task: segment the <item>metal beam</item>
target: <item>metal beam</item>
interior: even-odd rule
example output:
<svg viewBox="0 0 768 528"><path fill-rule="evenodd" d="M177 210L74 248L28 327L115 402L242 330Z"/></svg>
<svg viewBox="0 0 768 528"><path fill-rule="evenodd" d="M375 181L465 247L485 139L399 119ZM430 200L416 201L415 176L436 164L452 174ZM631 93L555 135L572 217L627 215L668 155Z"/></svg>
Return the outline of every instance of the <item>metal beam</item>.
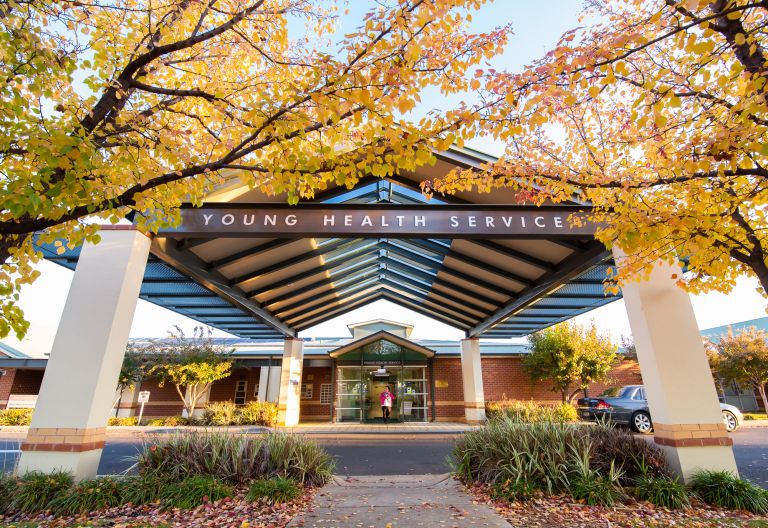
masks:
<svg viewBox="0 0 768 528"><path fill-rule="evenodd" d="M423 280L431 282L432 286L439 285L448 288L452 291L469 297L475 300L494 306L498 306L499 301L490 298L481 294L475 290L470 290L458 285L437 277L437 273L433 274L419 268L412 267L394 260L389 257L382 257L379 261L385 263L387 269L391 269L419 277ZM434 290L434 292L443 295L443 290Z"/></svg>
<svg viewBox="0 0 768 528"><path fill-rule="evenodd" d="M555 271L556 267L553 263L540 259L528 254L488 240L476 239L469 239L468 242L501 254L507 257L517 260L546 271Z"/></svg>
<svg viewBox="0 0 768 528"><path fill-rule="evenodd" d="M188 277L168 277L164 278L158 277L146 277L142 280L142 284L165 284L194 283L194 280Z"/></svg>
<svg viewBox="0 0 768 528"><path fill-rule="evenodd" d="M442 254L443 258L441 265L443 270L451 267L445 261L446 258L452 258L475 268L481 269L487 272L505 279L522 284L524 286L529 286L533 284L532 280L498 267L457 251L447 247ZM436 251L436 244L421 240L414 239L410 239L406 241L415 246L432 251ZM402 247L402 245L394 243L398 247Z"/></svg>
<svg viewBox="0 0 768 528"><path fill-rule="evenodd" d="M207 238L194 238L188 237L176 241L176 248L180 250L185 249L187 250L200 245L213 241L215 239Z"/></svg>
<svg viewBox="0 0 768 528"><path fill-rule="evenodd" d="M293 315L286 318L293 325L300 325L311 319L321 316L328 312L333 311L350 303L361 297L364 297L374 292L378 291L378 285L372 284L358 292L354 296L350 296L346 298L339 299L333 304L329 303L326 308L316 307Z"/></svg>
<svg viewBox="0 0 768 528"><path fill-rule="evenodd" d="M382 298L409 309L426 317L438 320L450 326L464 330L469 327L465 324L458 321L454 318L444 316L435 312L424 309L424 307L417 302L396 292L389 290L382 290Z"/></svg>
<svg viewBox="0 0 768 528"><path fill-rule="evenodd" d="M288 239L274 239L258 246L243 250L212 261L208 263L208 269L218 269L242 259L248 258L270 250L278 248L298 241L295 239Z"/></svg>
<svg viewBox="0 0 768 528"><path fill-rule="evenodd" d="M265 285L256 290L252 290L245 293L249 297L254 297L263 294L267 294L271 291L280 289L287 286L291 286L300 281L323 273L327 273L332 275L338 270L347 267L357 266L359 264L363 264L372 260L370 256L378 253L378 247L370 248L366 251L355 255L351 258L341 263L311 269Z"/></svg>
<svg viewBox="0 0 768 528"><path fill-rule="evenodd" d="M567 258L558 266L560 270L546 275L540 279L532 286L521 292L518 298L512 300L476 326L467 331L467 337L477 337L485 331L506 319L515 312L523 308L586 272L591 268L609 259L611 254L602 243L595 241L589 250L581 254L575 254Z"/></svg>
<svg viewBox="0 0 768 528"><path fill-rule="evenodd" d="M391 291L397 292L402 295L414 297L420 301L425 309L439 313L448 318L458 319L470 325L475 324L480 318L467 313L451 305L429 297L428 295L393 281L390 279L384 279L380 282ZM430 303L431 305L427 305L423 303Z"/></svg>
<svg viewBox="0 0 768 528"><path fill-rule="evenodd" d="M499 293L508 297L515 298L518 293L476 277L466 275L459 271L447 267L443 268L439 267L442 263L410 252L407 250L386 242L381 243L382 248L387 250L400 256L426 266L430 266L438 272L450 275L459 279L459 280L471 283L493 292Z"/></svg>
<svg viewBox="0 0 768 528"><path fill-rule="evenodd" d="M225 276L215 271L207 270L204 261L190 252L177 250L174 244L170 244L168 239L157 238L152 241L151 252L159 258L180 272L193 278L201 285L233 305L241 309L267 324L283 335L289 337L295 337L297 332L252 300L244 296L242 292L230 286Z"/></svg>
<svg viewBox="0 0 768 528"><path fill-rule="evenodd" d="M353 310L371 303L382 298L381 292L376 291L371 296L367 296L361 299L359 298L353 302L339 306L338 309L328 312L317 318L313 317L305 321L304 323L297 325L297 330L302 331L313 326L320 324L336 317L340 314Z"/></svg>
<svg viewBox="0 0 768 528"><path fill-rule="evenodd" d="M370 287L372 283L376 278L375 274L372 276L368 276L359 280L356 280L342 288L327 290L276 310L274 312L282 317L291 317L317 309L317 305L323 300L330 296L336 296L330 301L339 300L345 297L353 295ZM283 315L300 308L305 308L300 312L289 315Z"/></svg>
<svg viewBox="0 0 768 528"><path fill-rule="evenodd" d="M411 277L406 273L393 269L389 268L384 271L387 276L394 280L402 281L415 287L425 290L428 294L438 296L444 299L468 308L486 316L490 314L490 310L474 303L475 302L455 297L449 293L442 290L433 289L431 284L426 284Z"/></svg>
<svg viewBox="0 0 768 528"><path fill-rule="evenodd" d="M323 247L300 254L290 258L253 271L243 275L234 278L229 281L230 286L239 284L255 278L261 277L282 269L318 258L325 257L330 253L337 250L363 242L362 240L356 239L340 239ZM368 245L375 245L375 242L369 242Z"/></svg>
<svg viewBox="0 0 768 528"><path fill-rule="evenodd" d="M141 292L140 297L149 299L164 298L179 298L183 297L198 298L218 298L217 294L210 292L178 292L156 293L147 293Z"/></svg>
<svg viewBox="0 0 768 528"><path fill-rule="evenodd" d="M538 206L522 205L450 204L306 203L299 207L273 203L206 203L199 207L183 204L179 210L181 221L179 225L163 228L158 231L159 237L219 238L223 237L310 238L322 233L328 236L364 238L472 238L493 239L514 238L548 240L553 239L591 239L600 225L589 220L590 206L546 205ZM572 224L566 220L573 214L583 220Z"/></svg>
<svg viewBox="0 0 768 528"><path fill-rule="evenodd" d="M298 296L315 290L321 287L335 284L335 283L344 281L348 278L353 277L357 279L363 276L369 276L378 273L379 265L374 261L366 262L354 267L347 272L321 279L300 288L293 289L286 293L266 300L264 304L268 307L273 306L277 303L293 299Z"/></svg>

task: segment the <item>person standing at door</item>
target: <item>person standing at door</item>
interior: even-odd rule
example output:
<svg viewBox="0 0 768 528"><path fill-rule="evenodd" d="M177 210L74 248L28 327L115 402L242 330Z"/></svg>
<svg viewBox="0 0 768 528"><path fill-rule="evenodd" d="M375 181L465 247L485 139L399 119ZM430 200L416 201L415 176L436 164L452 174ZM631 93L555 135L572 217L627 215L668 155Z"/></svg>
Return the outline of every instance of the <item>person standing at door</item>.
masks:
<svg viewBox="0 0 768 528"><path fill-rule="evenodd" d="M395 396L390 392L390 388L388 385L385 390L380 395L380 399L382 410L383 420L385 424L388 423L389 417L390 419L391 410Z"/></svg>

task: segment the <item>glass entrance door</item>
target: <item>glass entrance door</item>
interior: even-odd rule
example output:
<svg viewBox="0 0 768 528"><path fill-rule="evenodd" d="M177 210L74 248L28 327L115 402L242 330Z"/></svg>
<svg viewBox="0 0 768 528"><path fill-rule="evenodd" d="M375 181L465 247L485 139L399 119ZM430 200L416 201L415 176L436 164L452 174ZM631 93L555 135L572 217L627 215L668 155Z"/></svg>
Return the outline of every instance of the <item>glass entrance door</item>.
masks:
<svg viewBox="0 0 768 528"><path fill-rule="evenodd" d="M380 395L388 386L395 397L390 416L391 422L427 422L428 386L426 376L426 368L422 366L386 367L386 373L379 372L377 367L360 367L344 366L337 369L335 416L335 422L360 422L383 423L383 412L381 406Z"/></svg>

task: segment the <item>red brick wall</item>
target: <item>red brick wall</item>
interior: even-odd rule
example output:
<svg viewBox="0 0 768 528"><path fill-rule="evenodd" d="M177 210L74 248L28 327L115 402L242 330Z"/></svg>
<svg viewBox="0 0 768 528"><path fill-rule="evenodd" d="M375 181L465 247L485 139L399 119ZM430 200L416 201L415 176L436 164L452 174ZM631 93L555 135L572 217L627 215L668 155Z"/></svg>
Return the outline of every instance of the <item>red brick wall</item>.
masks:
<svg viewBox="0 0 768 528"><path fill-rule="evenodd" d="M561 396L551 390L551 385L546 382L534 384L522 367L522 360L518 358L482 358L482 364L485 401L493 401L506 399L525 400L534 400L546 403L560 403ZM460 419L464 417L464 399L460 358L455 358L435 359L434 366L436 413L437 420ZM598 394L610 386L642 383L638 364L633 361L623 361L611 371L608 383L594 384L588 389L591 394ZM446 387L438 387L441 383L449 385Z"/></svg>
<svg viewBox="0 0 768 528"><path fill-rule="evenodd" d="M143 417L156 417L181 416L183 409L181 398L178 394L174 385L166 383L164 387L159 387L157 381L151 380L146 380L141 383L139 391L150 391L150 401L145 405Z"/></svg>
<svg viewBox="0 0 768 528"><path fill-rule="evenodd" d="M462 374L460 359L456 358L440 358L433 361L433 378L435 381L434 395L435 393L436 420L457 419L464 417L464 400ZM447 382L447 387L442 387L439 385L445 385Z"/></svg>
<svg viewBox="0 0 768 528"><path fill-rule="evenodd" d="M7 405L8 398L11 393L11 390L16 373L16 369L7 368L2 370L5 370L5 375L0 377L0 409L5 409Z"/></svg>
<svg viewBox="0 0 768 528"><path fill-rule="evenodd" d="M328 421L330 417L330 404L320 404L320 393L322 384L328 384L332 383L332 367L308 367L303 369L301 384L312 384L312 399L301 399L300 408L300 421Z"/></svg>
<svg viewBox="0 0 768 528"><path fill-rule="evenodd" d="M44 374L44 370L17 370L13 382L11 389L11 394L18 394L35 395L39 393L40 388Z"/></svg>

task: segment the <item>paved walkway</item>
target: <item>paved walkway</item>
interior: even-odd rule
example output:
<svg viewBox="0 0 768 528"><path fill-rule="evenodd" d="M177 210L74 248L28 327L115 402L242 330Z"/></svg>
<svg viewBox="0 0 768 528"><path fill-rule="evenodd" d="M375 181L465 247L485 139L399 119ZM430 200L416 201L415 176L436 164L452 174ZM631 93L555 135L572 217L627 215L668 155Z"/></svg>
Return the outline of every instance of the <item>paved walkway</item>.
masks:
<svg viewBox="0 0 768 528"><path fill-rule="evenodd" d="M317 494L310 510L290 522L289 527L346 528L408 528L421 527L430 528L476 527L509 528L509 524L490 507L482 504L473 504L472 498L463 490L461 485L447 474L431 475L351 477L337 477Z"/></svg>
<svg viewBox="0 0 768 528"><path fill-rule="evenodd" d="M428 422L424 423L363 424L359 423L306 423L291 427L277 428L280 430L302 434L370 434L379 433L402 434L417 434L421 433L440 434L461 434L481 426L472 426L465 423L441 422Z"/></svg>

